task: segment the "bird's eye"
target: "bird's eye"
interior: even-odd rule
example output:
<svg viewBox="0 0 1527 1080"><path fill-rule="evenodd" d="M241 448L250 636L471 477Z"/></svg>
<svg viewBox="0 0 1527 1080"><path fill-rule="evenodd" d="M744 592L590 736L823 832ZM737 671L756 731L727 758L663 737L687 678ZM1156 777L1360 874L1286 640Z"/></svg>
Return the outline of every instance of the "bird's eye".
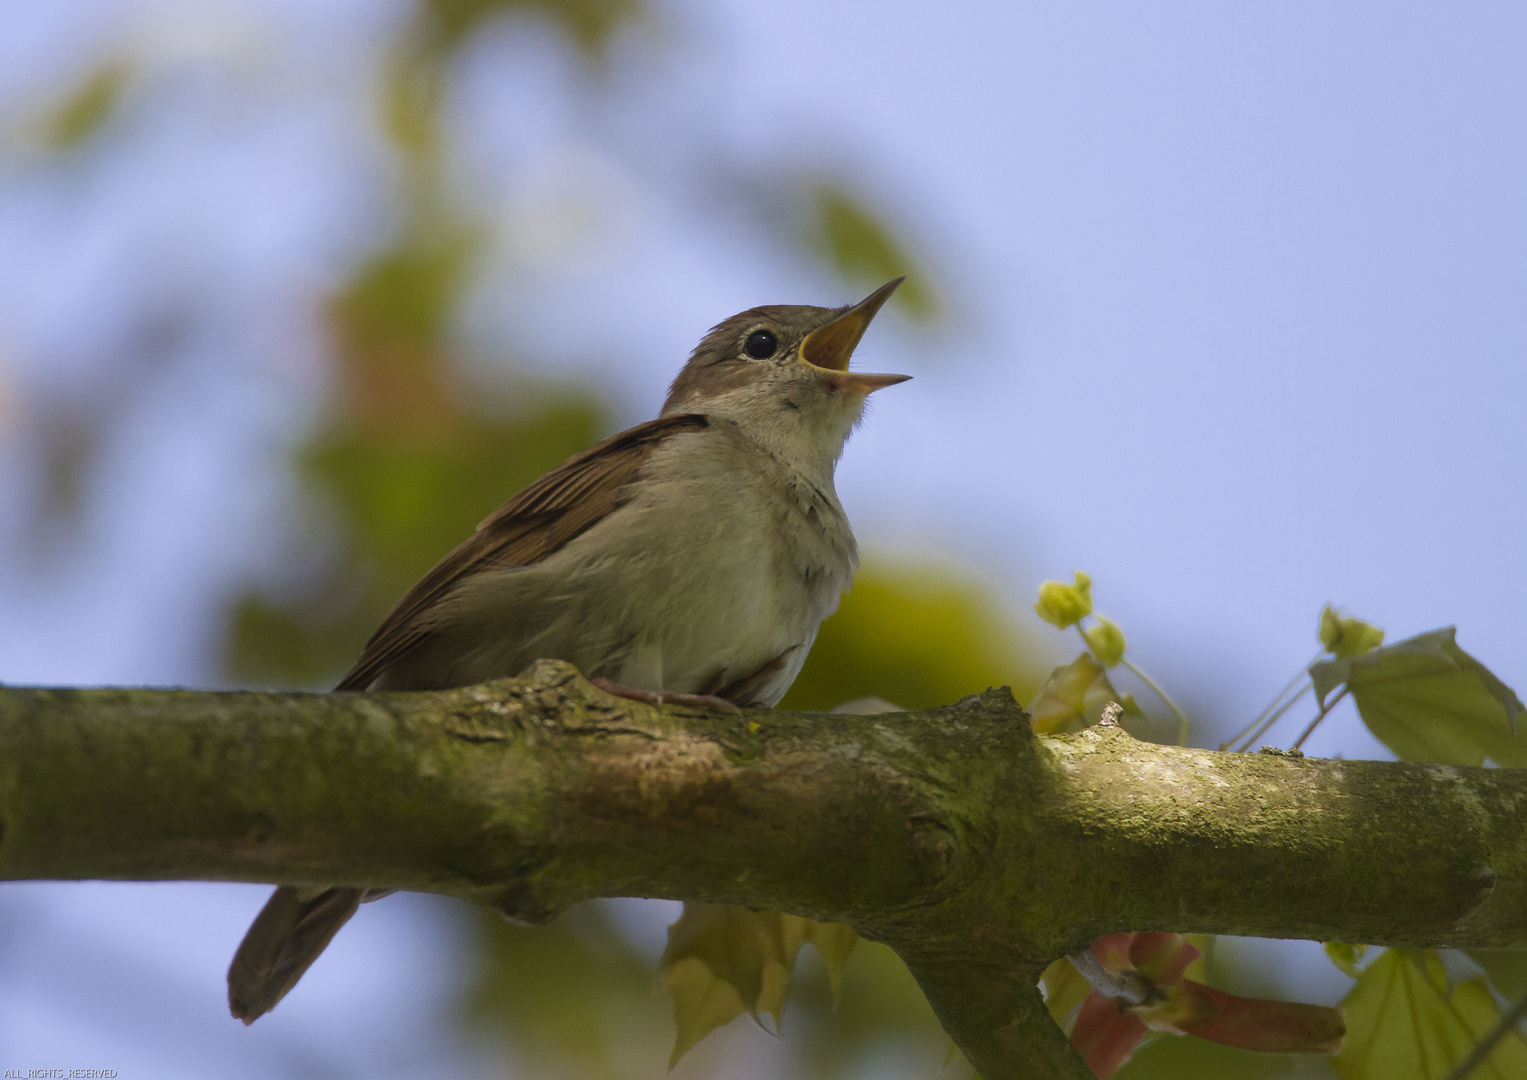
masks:
<svg viewBox="0 0 1527 1080"><path fill-rule="evenodd" d="M774 355L778 347L778 340L774 333L764 328L751 333L746 340L744 347L747 354L751 357L757 359L765 359Z"/></svg>

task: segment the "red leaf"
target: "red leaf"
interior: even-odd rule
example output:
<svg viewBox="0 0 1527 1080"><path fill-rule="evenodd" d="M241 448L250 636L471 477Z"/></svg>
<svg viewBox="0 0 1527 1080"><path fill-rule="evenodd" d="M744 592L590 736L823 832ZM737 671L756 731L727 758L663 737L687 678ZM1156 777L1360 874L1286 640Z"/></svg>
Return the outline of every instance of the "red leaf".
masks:
<svg viewBox="0 0 1527 1080"><path fill-rule="evenodd" d="M1098 1080L1106 1080L1128 1060L1147 1032L1145 1024L1132 1013L1120 1011L1117 1000L1100 995L1094 991L1083 1002L1072 1030L1072 1042Z"/></svg>
<svg viewBox="0 0 1527 1080"><path fill-rule="evenodd" d="M1138 932L1128 950L1129 964L1157 986L1162 987L1178 982L1189 965L1201 956L1201 951L1191 944L1181 934L1166 932Z"/></svg>
<svg viewBox="0 0 1527 1080"><path fill-rule="evenodd" d="M1094 990L1082 1001L1070 1039L1099 1080L1106 1080L1129 1059L1149 1030L1192 1035L1215 1042L1261 1052L1337 1053L1346 1030L1341 1010L1315 1005L1238 997L1181 977L1188 966L1202 954L1181 935L1165 931L1111 934L1096 940L1090 950L1104 966L1115 973L1133 969L1154 985L1159 993L1149 1005L1131 1008Z"/></svg>
<svg viewBox="0 0 1527 1080"><path fill-rule="evenodd" d="M1180 986L1187 996L1197 999L1200 1008L1213 1006L1206 1019L1184 1022L1180 1029L1200 1038L1246 1049L1265 1052L1335 1053L1339 1051L1346 1028L1341 1010L1312 1004L1243 998L1183 979Z"/></svg>
<svg viewBox="0 0 1527 1080"><path fill-rule="evenodd" d="M1111 971L1119 972L1132 966L1129 956L1131 946L1136 936L1134 932L1122 932L1098 938L1091 944L1090 949L1100 962Z"/></svg>

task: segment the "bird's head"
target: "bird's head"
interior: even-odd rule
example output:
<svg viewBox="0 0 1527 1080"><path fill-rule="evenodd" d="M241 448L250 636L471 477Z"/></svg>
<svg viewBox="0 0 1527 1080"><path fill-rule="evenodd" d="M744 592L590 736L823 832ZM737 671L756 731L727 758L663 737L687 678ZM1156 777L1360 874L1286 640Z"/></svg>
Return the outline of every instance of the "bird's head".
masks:
<svg viewBox="0 0 1527 1080"><path fill-rule="evenodd" d="M909 376L849 371L850 357L875 315L903 280L897 277L856 304L838 308L781 305L756 307L727 319L708 332L671 386L662 414L701 413L731 420L753 437L768 444L786 446L812 457L835 462L849 433L860 418L869 392L907 380Z"/></svg>

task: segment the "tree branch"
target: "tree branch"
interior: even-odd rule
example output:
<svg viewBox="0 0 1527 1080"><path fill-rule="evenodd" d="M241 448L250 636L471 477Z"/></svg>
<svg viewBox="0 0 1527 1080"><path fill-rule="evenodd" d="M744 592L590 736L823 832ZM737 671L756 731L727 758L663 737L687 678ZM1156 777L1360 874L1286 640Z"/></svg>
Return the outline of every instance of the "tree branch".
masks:
<svg viewBox="0 0 1527 1080"><path fill-rule="evenodd" d="M543 921L584 898L633 895L732 903L846 922L901 954L955 1041L986 1079L1089 1076L1045 1011L1034 983L1043 965L1110 931L1154 929L1421 946L1527 946L1527 771L1236 754L1142 744L1114 726L1061 737L1036 737L1009 693L994 690L942 709L870 716L752 711L739 717L643 705L601 693L564 663L542 662L521 678L439 693L299 694L0 688L0 879L233 880L364 885L447 893L497 907L518 920Z"/></svg>

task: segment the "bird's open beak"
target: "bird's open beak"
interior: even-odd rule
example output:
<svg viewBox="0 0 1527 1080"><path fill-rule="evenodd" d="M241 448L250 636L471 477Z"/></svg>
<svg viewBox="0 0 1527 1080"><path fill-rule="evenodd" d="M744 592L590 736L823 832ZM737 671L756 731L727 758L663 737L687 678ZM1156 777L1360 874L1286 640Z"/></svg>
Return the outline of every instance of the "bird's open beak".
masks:
<svg viewBox="0 0 1527 1080"><path fill-rule="evenodd" d="M801 344L799 354L802 361L822 372L828 383L836 389L856 389L866 393L908 380L911 376L852 372L847 369L852 353L878 311L905 278L898 277L877 289L866 298L807 335Z"/></svg>

